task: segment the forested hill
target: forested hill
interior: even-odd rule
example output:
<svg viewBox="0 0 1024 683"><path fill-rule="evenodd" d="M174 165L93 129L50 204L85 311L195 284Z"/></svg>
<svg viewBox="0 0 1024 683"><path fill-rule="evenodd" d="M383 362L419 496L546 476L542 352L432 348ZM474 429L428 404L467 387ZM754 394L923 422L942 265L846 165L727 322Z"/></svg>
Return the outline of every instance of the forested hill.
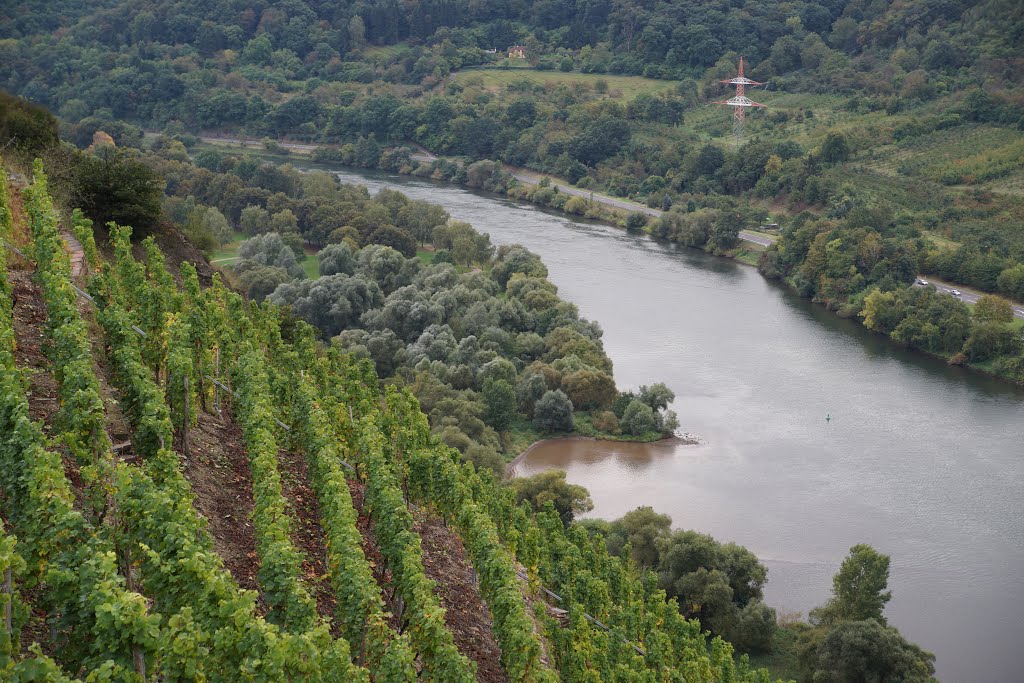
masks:
<svg viewBox="0 0 1024 683"><path fill-rule="evenodd" d="M1021 84L1020 47L1024 34L1021 4L1013 0L961 0L774 2L766 0L714 1L546 0L539 2L478 2L467 0L324 2L293 0L281 2L239 1L213 4L191 0L155 3L138 0L106 0L102 2L7 2L0 15L0 85L77 120L95 109L110 108L115 116L151 122L175 119L193 123L212 87L234 89L247 82L242 110L268 106L267 89L293 93L301 80L307 93L325 81L383 81L431 85L455 69L486 62L492 57L484 51L524 43L530 61L555 66L565 59L584 72L645 75L658 78L700 78L712 67L716 74L731 71L737 54L746 56L753 77L776 85L817 91L887 93L906 78L929 81L938 94L981 84L997 90ZM222 80L226 71L237 74L232 83ZM402 49L380 51L371 48L396 45Z"/></svg>

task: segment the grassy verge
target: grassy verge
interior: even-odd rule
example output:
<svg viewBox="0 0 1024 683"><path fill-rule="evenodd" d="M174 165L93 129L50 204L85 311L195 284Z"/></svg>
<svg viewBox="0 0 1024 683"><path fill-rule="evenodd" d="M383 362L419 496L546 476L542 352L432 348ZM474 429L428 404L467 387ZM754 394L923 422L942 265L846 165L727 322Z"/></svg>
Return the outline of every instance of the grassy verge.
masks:
<svg viewBox="0 0 1024 683"><path fill-rule="evenodd" d="M733 258L748 265L756 267L758 263L761 253L765 250L757 245L745 245L738 248L733 254Z"/></svg>
<svg viewBox="0 0 1024 683"><path fill-rule="evenodd" d="M307 255L306 259L302 262L302 266L307 278L310 279L315 279L319 278L319 273L318 269L319 265L319 261L317 256L315 254L311 255Z"/></svg>
<svg viewBox="0 0 1024 683"><path fill-rule="evenodd" d="M432 264L435 251L422 248L417 250L416 256L425 267Z"/></svg>
<svg viewBox="0 0 1024 683"><path fill-rule="evenodd" d="M798 633L796 629L784 626L778 626L775 631L773 641L773 649L771 653L759 653L749 655L751 665L756 668L767 668L773 680L780 680L787 681L794 680L798 677L799 671L796 647Z"/></svg>
<svg viewBox="0 0 1024 683"><path fill-rule="evenodd" d="M225 265L237 257L237 252L241 244L247 237L244 233L236 232L232 240L221 246L210 255L210 261L216 265Z"/></svg>

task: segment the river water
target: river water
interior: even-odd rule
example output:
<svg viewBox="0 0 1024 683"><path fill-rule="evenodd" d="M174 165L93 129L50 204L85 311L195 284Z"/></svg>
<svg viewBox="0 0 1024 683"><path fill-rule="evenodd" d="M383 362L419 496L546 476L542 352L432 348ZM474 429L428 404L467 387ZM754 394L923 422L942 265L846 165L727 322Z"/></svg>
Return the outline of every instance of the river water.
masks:
<svg viewBox="0 0 1024 683"><path fill-rule="evenodd" d="M1024 390L909 352L766 281L752 268L601 225L576 221L493 196L410 178L342 171L342 181L398 189L409 196L442 204L454 218L469 222L498 244L519 242L542 257L562 297L578 305L583 316L599 321L620 389L662 381L674 389L682 429L702 436L703 445L644 445L555 440L533 450L517 469L523 476L556 466L592 492L595 516L614 518L642 504L671 515L675 527L695 529L751 548L770 568L765 600L780 612L805 612L828 599L833 575L852 544L866 542L892 557L888 619L910 639L937 654L937 673L942 681L1021 681L1019 649L1024 633Z"/></svg>

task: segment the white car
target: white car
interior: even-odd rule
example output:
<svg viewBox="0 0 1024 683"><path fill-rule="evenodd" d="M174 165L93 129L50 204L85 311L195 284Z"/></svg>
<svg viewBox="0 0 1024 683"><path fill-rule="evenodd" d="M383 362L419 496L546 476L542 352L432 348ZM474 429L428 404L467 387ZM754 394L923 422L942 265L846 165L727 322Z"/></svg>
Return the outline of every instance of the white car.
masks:
<svg viewBox="0 0 1024 683"><path fill-rule="evenodd" d="M919 278L917 280L917 284L921 285L922 286L926 286L929 284L927 280Z"/></svg>
<svg viewBox="0 0 1024 683"><path fill-rule="evenodd" d="M955 289L951 289L950 292L953 295L958 297L962 294L961 293L959 290Z"/></svg>

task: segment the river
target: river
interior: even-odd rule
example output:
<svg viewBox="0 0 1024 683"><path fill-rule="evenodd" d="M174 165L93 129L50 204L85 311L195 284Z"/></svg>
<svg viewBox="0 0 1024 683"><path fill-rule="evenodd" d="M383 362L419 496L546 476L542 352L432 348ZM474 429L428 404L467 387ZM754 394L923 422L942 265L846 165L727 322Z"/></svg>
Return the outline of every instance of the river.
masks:
<svg viewBox="0 0 1024 683"><path fill-rule="evenodd" d="M416 179L345 170L338 174L343 181L364 184L374 191L386 186L443 205L455 219L468 221L498 244L519 242L542 257L562 297L576 304L584 316L600 322L619 388L664 381L676 392L675 405L683 430L701 435L705 443L697 446L638 445L572 441L550 442L532 451L517 470L524 476L553 466L567 471L569 481L587 486L596 504L592 515L611 519L643 504L670 515L676 527L695 529L751 548L770 568L765 600L781 612L806 612L828 599L833 575L852 544L866 542L892 557L888 619L910 639L937 654L937 674L942 681L1020 681L1020 647L1024 633L1024 390L905 350L764 280L753 268L602 225L577 221L498 197Z"/></svg>

